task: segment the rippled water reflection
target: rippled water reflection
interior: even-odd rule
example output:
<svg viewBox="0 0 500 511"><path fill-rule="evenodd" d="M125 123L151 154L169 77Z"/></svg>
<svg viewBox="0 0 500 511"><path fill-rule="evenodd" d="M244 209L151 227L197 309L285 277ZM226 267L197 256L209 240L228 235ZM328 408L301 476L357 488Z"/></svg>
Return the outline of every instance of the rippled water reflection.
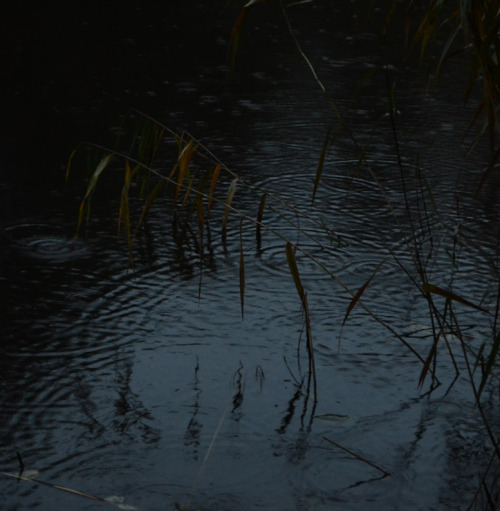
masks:
<svg viewBox="0 0 500 511"><path fill-rule="evenodd" d="M242 320L239 293L239 229L233 220L225 248L217 231L213 233L201 282L197 250L178 244L170 217L155 210L135 268L127 268L126 250L116 239L113 225L117 206L112 199L101 220L92 222L89 240L73 240L74 219L25 218L3 225L2 278L5 294L0 389L0 469L15 473L20 452L26 468L40 471L38 479L104 498L116 496L138 509L174 509L175 502L191 509L272 510L460 509L478 487L480 472L491 451L465 375L452 385L456 373L444 346L438 357L438 375L444 384L429 396L417 386L422 363L393 335L357 306L345 327L341 327L350 298L327 274L298 252L297 259L310 304L320 397L316 408L302 381L306 375L307 359L296 357L303 326L300 304L288 270L283 242L265 231L258 247L253 226L243 229L246 280L245 313ZM231 93L211 93L218 83L179 80L175 87L178 111L170 114L170 120L184 117L201 131L220 157L227 157L248 180L275 193L333 230L343 240L340 245L313 222L302 218L301 227L315 239L302 235L296 241L350 288L359 290L384 258L389 257L366 292L365 304L425 357L430 347L428 311L411 279L415 272L408 244L411 240L390 132L377 132L370 163L393 209L367 172L351 178L357 162L345 148L347 140L332 148L314 205L310 204L316 166L329 120L323 100L306 73L294 74L302 65L291 48L242 72ZM448 134L451 148L462 133L441 97L444 120L421 112L422 97L409 95L401 108L408 117L421 116L427 124L419 135L423 170L436 196L438 209L415 229L417 242L428 255L429 274L437 285L453 283L454 291L489 309L493 307L492 271L498 222L486 205L467 206L468 175L464 177L463 205L454 201L456 169L468 172L459 155L446 154L433 145L433 133ZM105 505L42 485L3 478L0 485L6 510L99 509ZM327 57L318 66L334 93L350 86L347 72L340 81L338 72L349 65L354 75L369 66L364 59ZM370 109L384 95L376 88L361 99L355 117L361 138L371 132ZM471 342L480 343L488 328L481 315L465 310L463 328ZM275 212L266 209L264 222L295 240L298 234ZM237 194L235 200L239 208L256 214L259 202L247 194ZM420 193L414 182L415 161L405 160L412 202ZM485 411L493 419L498 418L497 397L489 388ZM325 439L333 441L390 473L389 477ZM453 234L459 225L462 242L453 262ZM465 374L462 356L456 340L450 339L459 366ZM404 131L409 148L418 143ZM360 42L369 47L374 39L367 35ZM419 73L401 77L409 82ZM196 111L186 107L195 99ZM273 58L282 63L274 71Z"/></svg>

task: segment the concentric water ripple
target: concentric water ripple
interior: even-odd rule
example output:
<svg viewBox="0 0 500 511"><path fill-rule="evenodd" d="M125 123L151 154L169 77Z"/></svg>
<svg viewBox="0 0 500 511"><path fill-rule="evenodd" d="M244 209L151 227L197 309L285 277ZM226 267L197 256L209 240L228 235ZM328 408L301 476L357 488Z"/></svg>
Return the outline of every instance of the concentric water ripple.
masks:
<svg viewBox="0 0 500 511"><path fill-rule="evenodd" d="M438 345L438 368L444 385L425 398L417 386L422 366L413 353L371 314L398 332L425 358L433 342L427 305L420 292L415 256L422 255L428 280L490 309L494 304L495 247L491 217L459 204L455 195L456 156L433 144L444 132L459 137L460 126L437 104L401 94L401 141L410 153L399 169L392 136L384 129L374 130L374 117L385 111L386 77L362 93L351 112L356 134L376 148L367 155L373 176L355 159L343 159L340 152L352 142L342 133L328 152L314 203L312 198L317 166L331 114L310 75L296 72L304 63L279 40L277 27L270 25L271 52L267 40L260 58L246 62L251 70L230 78L241 82L232 93L226 68L205 58L193 65L184 45L177 53L192 69L170 86L174 92L167 118L179 126L193 107L191 125L207 134L216 153L260 189L252 192L239 185L233 205L255 219L263 190L276 194L300 213L268 197L263 220L272 232L263 229L258 240L255 225L231 213L225 242L220 234L220 217L212 215L212 235L199 250L196 228L181 241L168 216L152 210L147 232L137 243L136 265L128 267L127 248L117 244L114 229L93 223L90 242L73 241L73 232L52 221L24 220L3 230L7 263L0 282L7 284L6 317L0 362L0 465L10 472L18 469L17 451L28 469L40 470L40 480L104 497L115 495L140 509L173 509L177 506L195 509L351 510L398 507L406 509L457 509L479 484L478 470L491 456L466 378L461 376L451 389L444 389L456 376L444 345ZM343 98L359 78L382 63L373 58L375 35L357 32L351 36L337 5L334 18L324 18L329 23L339 21L339 30L296 28L307 51L330 92ZM87 509L96 503L45 486L8 480L1 490L9 509ZM296 257L301 279L308 294L320 400L315 408L307 381L304 316L284 251L287 240L297 246ZM460 314L472 342L482 341L486 333L476 328L479 312ZM486 413L498 424L497 388L485 397ZM318 54L325 48L349 48L362 41L364 50L350 55ZM378 271L344 323L353 296ZM240 291L240 245L244 250L244 308ZM394 70L400 82L416 76L402 67ZM105 223L113 224L119 204L113 203ZM386 479L362 457L392 473ZM265 31L260 27L246 42L253 45ZM417 133L404 130L407 121L423 128ZM357 454L361 459L326 441L326 437ZM400 175L405 176L407 208ZM341 101L338 105L345 112L352 105ZM489 215L496 204L492 193ZM462 358L456 358L465 375Z"/></svg>
<svg viewBox="0 0 500 511"><path fill-rule="evenodd" d="M11 244L11 248L16 251L19 256L31 258L53 264L67 264L90 257L90 253L86 245L80 240L73 239L69 236L62 233L60 228L51 224L31 223L24 223L11 226L4 229L7 237L7 241Z"/></svg>

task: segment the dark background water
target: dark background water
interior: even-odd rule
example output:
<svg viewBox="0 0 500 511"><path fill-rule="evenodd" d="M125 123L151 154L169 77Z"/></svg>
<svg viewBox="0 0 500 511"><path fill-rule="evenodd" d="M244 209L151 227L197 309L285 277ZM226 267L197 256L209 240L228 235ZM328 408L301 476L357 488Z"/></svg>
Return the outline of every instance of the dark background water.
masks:
<svg viewBox="0 0 500 511"><path fill-rule="evenodd" d="M227 65L228 41L239 7L215 2L146 3L88 2L78 6L12 4L2 18L2 56L0 164L2 292L0 470L16 472L18 450L28 470L39 470L39 479L103 497L117 496L139 509L174 509L174 502L196 509L457 509L472 497L490 449L464 372L448 394L442 389L428 396L417 385L421 364L399 341L361 312L354 314L338 340L349 297L307 259L298 260L310 298L317 355L320 400L315 411L302 386L294 355L303 324L298 301L286 264L283 242L266 234L258 253L253 228L245 229L247 289L245 319L241 319L238 286L238 229L230 230L226 248L216 236L211 245L213 265L204 273L202 299L198 299L199 271L195 250L177 245L168 215L158 209L151 217L150 246L133 271L128 268L126 248L115 238L119 192L108 182L98 200L88 239L73 241L79 203L85 191L86 173L78 166L67 184L64 179L67 157L82 139L112 145L122 117L131 107L144 111L174 129L188 129L219 155L233 170L327 222L350 244L325 253L305 239L301 245L328 262L328 267L351 288L358 289L390 250L414 273L405 241L408 232L390 125L378 122L386 110L387 84L383 68L390 61L399 104L404 168L413 187L417 157L439 207L428 217L433 236L424 227L417 233L424 247L434 246L428 265L431 277L491 309L494 305L498 188L492 180L479 203L470 201L472 187L490 154L481 147L466 161L461 141L472 111L460 105L461 66L443 71L443 86L430 94L424 89L428 76L412 59L406 60L398 18L389 36L389 58L377 34L384 11L361 12L353 3L314 2L289 8L289 15L300 42L339 107L346 110L357 85L367 72L378 71L362 88L350 112L350 127L361 143L373 139L369 159L394 208L398 226L373 180L366 172L351 180L358 156L344 131L329 152L315 208L310 209L310 196L321 148L333 115L289 35L277 2L254 7L245 26L234 70ZM415 287L394 263L389 263L366 293L367 304L426 356L430 345L429 319ZM0 483L6 509L101 509L104 504L4 476ZM467 310L462 318L470 338L478 345L488 336L489 322ZM325 436L383 467L392 475L381 480L379 471L327 443ZM439 365L445 388L454 379L454 370L444 348ZM462 233L459 265L451 264L449 255L457 225ZM255 213L258 203L250 194L237 194L238 207ZM269 211L265 220L278 231L291 234L281 218ZM491 392L486 413L497 418L497 398ZM303 227L326 244L322 231L307 223Z"/></svg>

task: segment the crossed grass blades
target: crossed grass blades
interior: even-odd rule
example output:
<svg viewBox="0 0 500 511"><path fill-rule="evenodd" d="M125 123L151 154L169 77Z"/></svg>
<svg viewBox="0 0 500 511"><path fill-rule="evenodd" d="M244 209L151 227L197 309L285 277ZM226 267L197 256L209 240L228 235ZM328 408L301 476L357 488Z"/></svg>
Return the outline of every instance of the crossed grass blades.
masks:
<svg viewBox="0 0 500 511"><path fill-rule="evenodd" d="M281 240L291 277L295 285L303 312L308 366L306 395L312 394L315 404L318 400L318 391L312 330L306 287L301 278L297 257L297 253L313 262L350 298L340 330L345 326L355 306L362 307L371 318L381 324L421 361L422 369L418 384L422 388L428 376L432 377L430 391L440 384L436 371L438 342L445 343L458 374L458 369L448 337L451 333L459 340L480 413L493 446L493 455L500 458L496 434L481 407L480 396L490 378L493 374L500 345L500 335L497 335L486 357L487 343L483 344L479 352L475 353L462 334L456 304L490 315L485 309L454 293L428 282L427 263L431 254L425 254L415 234L408 238L408 248L417 271L413 273L400 262L395 253L392 257L420 291L429 308L433 340L427 356L423 358L406 338L373 312L362 299L364 293L389 258L382 259L359 290L351 290L335 275L327 264L302 246L298 239L304 237L327 253L344 245L343 239L314 216L284 201L270 191L255 185L233 172L200 142L186 132L176 133L144 114L132 111L131 120L136 127L127 150L109 149L93 145L84 147L99 154L89 176L88 183L79 211L77 227L80 233L90 216L92 201L100 180L106 171L112 173L120 172L123 176L116 192L119 198L118 231L127 241L130 265L134 264L134 251L154 202L161 201L171 209L177 228L197 242L200 267L200 293L204 261L204 245L209 244L214 228L218 228L224 248L239 251L239 284L242 319L244 314L245 286L245 248L243 242L243 229L255 228L257 250L261 244L262 230L267 231ZM252 215L241 210L236 206L239 193L255 197L256 213ZM423 207L418 211L417 218L412 220L409 204L408 211L412 233L416 232L429 222L427 209ZM238 219L239 243L228 248L227 239L228 231L234 223L231 218ZM279 217L287 227L283 230L264 221L268 211ZM306 226L314 224L314 232L323 231L332 243L327 247ZM325 156L323 147L312 194L316 193ZM67 171L68 178L78 153L86 153L81 146L71 155ZM479 387L474 382L474 371L481 367L482 375ZM427 189L422 177L418 181L422 196ZM140 200L139 212L130 206ZM444 300L444 305L440 307L437 297ZM475 363L468 361L472 353ZM169 168L164 162L168 161L172 162Z"/></svg>
<svg viewBox="0 0 500 511"><path fill-rule="evenodd" d="M261 243L262 230L266 230L282 240L288 265L304 314L308 362L308 392L312 381L315 402L318 398L311 322L308 308L307 293L301 279L296 253L311 260L338 286L351 298L341 326L345 325L354 307L359 306L403 343L423 363L418 386L423 387L427 377L431 378L430 392L440 383L436 373L438 343L444 343L455 366L457 378L459 369L449 339L450 334L458 340L478 409L493 447L491 461L484 469L481 486L469 507L473 506L481 489L488 493L485 481L494 458L500 459L500 452L496 438L497 430L490 425L481 405L480 397L488 382L496 378L495 371L500 342L497 324L500 307L500 297L493 315L492 340L484 342L477 352L465 339L460 326L458 305L475 309L491 319L490 313L467 299L429 281L428 265L435 247L431 246L427 253L417 238L417 230L430 230L429 211L436 210L432 192L416 164L416 185L420 199L417 213L410 205L401 159L395 103L395 91L387 66L387 113L379 122L389 121L392 129L410 232L406 246L413 262L413 269L406 267L392 251L391 256L419 290L428 307L432 342L427 356L422 357L406 339L370 310L362 300L363 295L387 259L382 260L359 290L351 290L335 276L327 265L302 247L297 240L303 235L323 248L322 242L302 226L312 221L325 230L312 216L238 176L205 147L186 132L175 133L148 116L134 112L136 127L129 148L122 150L92 146L100 154L98 162L93 168L79 214L78 231L89 217L91 201L104 170L116 170L117 160L124 167L117 228L127 239L130 262L133 263L135 245L153 204L161 197L167 200L183 232L189 234L198 247L200 263L200 293L204 256L203 245L210 242L210 225L217 224L225 247L231 217L239 217L239 280L242 317L244 313L245 283L245 255L242 232L254 225L258 250ZM476 197L487 178L496 167L500 152L497 148L500 79L498 34L500 22L500 0L469 2L458 0L452 10L442 1L432 1L418 20L412 47L420 46L422 60L430 42L445 29L448 34L435 70L435 77L448 59L461 52L472 54L472 65L463 100L469 100L478 77L482 78L482 96L471 124L471 128L483 114L484 120L474 138L471 147L485 134L489 136L492 152L491 162L482 173ZM321 152L312 194L313 203L320 183L323 167L329 147L340 130L345 128L359 155L359 160L353 171L353 180L362 167L367 170L392 208L367 160L370 144L361 146L347 124L347 113L340 112L294 35L286 10L298 2L280 3L285 20L298 52L310 70L315 81L327 98L335 119L326 135ZM247 10L267 0L253 0L245 4L233 27L230 49L230 59L233 65ZM240 194L252 194L258 207L255 216L239 210L234 199ZM272 211L288 224L286 232L264 221L266 211ZM134 221L130 197L131 189L137 189L142 206ZM409 1L406 21L406 40L410 40L410 29L415 17L414 2ZM334 246L342 246L343 240L334 231L327 232ZM398 2L393 1L388 11L383 36ZM157 161L170 161L174 163L167 169ZM478 384L475 377L477 370L481 371ZM163 156L167 145L170 158ZM69 170L77 151L70 158ZM194 224L198 228L196 233L190 228ZM359 85L371 77L364 76Z"/></svg>
<svg viewBox="0 0 500 511"><path fill-rule="evenodd" d="M210 242L212 224L218 223L223 246L227 249L227 234L231 215L239 217L239 280L241 312L244 317L245 283L245 253L243 241L243 230L254 226L257 244L259 248L263 229L282 240L289 270L297 291L304 314L307 356L316 400L317 388L312 332L306 290L302 283L296 257L297 252L314 262L331 280L351 297L342 323L344 327L354 307L358 304L375 320L381 324L402 342L423 364L419 385L423 385L427 375L431 374L433 386L440 383L435 371L437 342L449 333L460 336L452 303L458 303L488 313L484 309L457 295L428 282L424 258L416 238L410 239L414 246L410 247L420 282L411 277L429 305L432 317L434 341L427 357L423 358L406 339L380 318L362 300L362 296L388 258L382 260L359 290L351 290L334 274L328 264L304 248L297 240L302 236L327 253L344 244L343 239L312 215L284 201L274 194L237 175L203 145L186 132L176 133L148 116L133 111L131 118L137 126L133 133L130 147L126 150L112 150L93 145L85 146L99 154L98 162L91 172L85 194L80 206L77 225L79 233L90 217L92 200L104 171L117 172L117 163L123 166L117 231L127 239L130 265L134 263L134 249L152 206L160 197L169 204L178 229L196 243L200 266L200 293L204 261L204 245ZM257 210L254 217L233 205L236 194L250 194L256 197ZM483 379L478 392L479 396L493 367L499 342L494 345L483 370ZM286 223L286 231L264 222L265 210L271 211ZM317 232L325 232L332 245L327 246L307 229L307 225L314 225ZM314 199L322 169L325 148L323 147L312 194ZM139 212L130 210L132 190L141 203ZM167 169L157 164L169 156L174 155L172 167ZM440 311L433 296L445 297L446 303L444 311ZM67 176L79 151L81 147L73 152L68 163ZM219 212L211 222L214 209ZM409 275L408 269L402 266L403 271ZM419 218L420 224L426 220Z"/></svg>

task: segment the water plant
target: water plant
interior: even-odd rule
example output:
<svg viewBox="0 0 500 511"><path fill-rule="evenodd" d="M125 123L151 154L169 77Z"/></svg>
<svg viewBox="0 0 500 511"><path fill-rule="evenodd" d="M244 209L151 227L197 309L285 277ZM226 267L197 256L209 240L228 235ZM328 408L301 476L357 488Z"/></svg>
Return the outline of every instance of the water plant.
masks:
<svg viewBox="0 0 500 511"><path fill-rule="evenodd" d="M432 266L437 251L448 251L452 263L459 264L456 252L464 242L460 222L451 233L451 243L435 242L432 218L438 214L434 193L418 161L414 165L411 179L403 159L401 135L396 105L397 93L388 61L383 71L387 79L387 108L380 122L384 122L391 132L405 215L399 216L370 163L370 142L361 143L347 123L348 113L342 112L324 85L293 32L286 6L281 2L281 10L298 53L310 71L321 92L327 97L333 120L319 151L317 170L310 194L313 206L321 186L324 167L336 134L345 129L359 157L352 170L353 181L364 171L377 184L398 229L407 233L404 248L409 257L405 259L392 247L388 247L389 256L382 258L359 288L353 290L341 280L324 260L303 245L300 240L304 238L327 254L346 245L343 237L320 221L315 215L291 204L269 190L237 174L201 142L187 132L176 132L148 115L133 110L123 119L123 134L113 149L89 144L72 153L68 167L68 176L81 152L92 152L98 162L91 167L87 187L80 206L77 229L81 232L90 216L92 200L105 173L122 173L118 193L118 231L126 238L130 264L134 264L136 248L141 242L148 216L156 204L167 205L179 243L192 246L199 260L200 294L203 271L207 266L213 233L217 228L225 250L237 250L241 314L245 309L245 250L242 233L244 229L255 229L258 250L265 230L282 242L284 256L304 314L305 352L308 368L299 386L315 402L319 399L312 323L307 288L301 275L301 259L315 264L348 299L341 327L346 326L354 310L361 308L403 344L422 363L418 385L422 389L429 383L427 392L432 392L442 383L439 372L439 348L443 345L455 369L455 377L448 385L449 390L464 369L491 445L491 462L484 469L481 487L469 507L473 506L481 489L489 496L487 477L494 465L500 462L497 427L491 423L483 408L481 397L488 385L497 385L498 354L500 347L498 320L500 312L500 280L498 272L491 274L495 305L492 309L453 289L453 279L436 282ZM483 113L484 119L470 146L478 144L481 136L487 133L491 148L491 159L478 180L476 198L496 167L499 153L497 148L499 85L497 37L500 23L500 4L496 2L459 2L450 12L443 2L433 1L420 17L412 46L420 45L420 59L423 60L433 38L445 27L452 26L434 70L437 75L449 58L467 51L472 51L472 66L464 97L469 100L478 77L482 77L482 94L472 122L476 122ZM412 282L427 310L429 326L425 334L428 346L425 352L370 307L366 294L388 260L398 265L402 276ZM462 309L475 311L491 332L488 339L473 342L466 336ZM233 63L247 10L260 1L245 3L233 28L231 58ZM397 7L397 2L393 2L382 31L383 37ZM240 207L238 199L243 196L254 205L253 211ZM231 245L227 240L231 230L239 232L239 243ZM407 19L409 28L417 7L409 2ZM385 476L387 472L365 458L355 454L358 460L370 464ZM266 221L266 212L272 212L281 223ZM326 438L327 442L353 455L353 451ZM406 39L410 41L410 28Z"/></svg>

